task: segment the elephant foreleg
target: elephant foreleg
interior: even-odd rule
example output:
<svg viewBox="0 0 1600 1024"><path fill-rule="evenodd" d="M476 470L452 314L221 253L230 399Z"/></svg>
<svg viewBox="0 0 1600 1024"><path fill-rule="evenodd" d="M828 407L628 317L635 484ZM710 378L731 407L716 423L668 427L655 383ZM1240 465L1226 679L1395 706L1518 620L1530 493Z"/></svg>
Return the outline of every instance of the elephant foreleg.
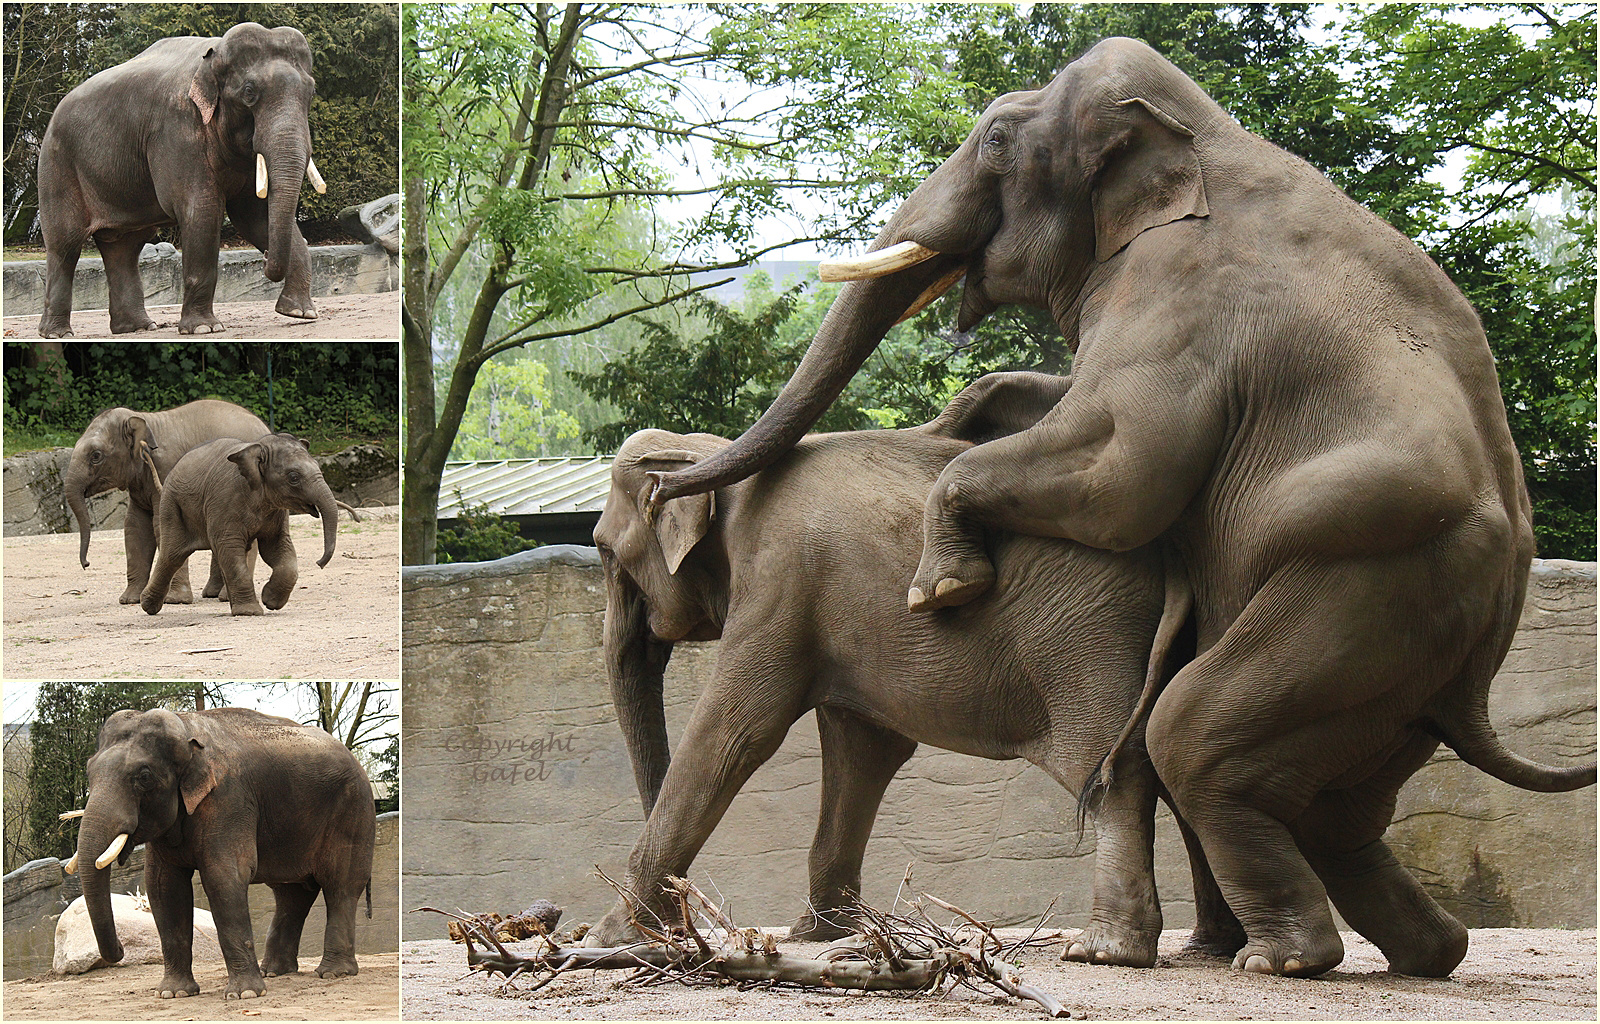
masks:
<svg viewBox="0 0 1600 1024"><path fill-rule="evenodd" d="M184 299L178 329L180 334L210 333L223 330L225 326L214 313L213 305L218 273L218 256L222 214L221 205L209 196L195 197L184 214L180 226L182 253Z"/></svg>
<svg viewBox="0 0 1600 1024"><path fill-rule="evenodd" d="M139 256L146 241L155 235L154 229L125 235L114 239L97 238L97 244L102 257L107 281L112 334L120 334L152 330L158 325L146 313L144 292L139 267Z"/></svg>
<svg viewBox="0 0 1600 1024"><path fill-rule="evenodd" d="M297 558L285 517L280 529L273 533L264 533L256 540L260 556L273 570L269 579L262 589L261 598L266 607L275 610L283 607L291 595L298 579ZM253 567L255 551L254 547L249 555Z"/></svg>
<svg viewBox="0 0 1600 1024"><path fill-rule="evenodd" d="M809 855L809 906L790 931L790 938L824 942L856 931L854 919L846 912L860 897L861 869L866 847L879 805L894 775L916 749L915 741L845 711L820 706L816 712L822 751L822 791L818 826Z"/></svg>
<svg viewBox="0 0 1600 1024"><path fill-rule="evenodd" d="M198 994L199 987L192 973L193 945L193 869L174 865L147 850L145 885L161 945L164 964L164 976L157 989L160 998L181 998Z"/></svg>
<svg viewBox="0 0 1600 1024"><path fill-rule="evenodd" d="M1185 947L1185 951L1231 960L1247 940L1244 928L1227 904L1211 871L1199 838L1168 796L1167 802L1184 840L1190 865L1194 891L1196 924Z"/></svg>
<svg viewBox="0 0 1600 1024"><path fill-rule="evenodd" d="M249 880L255 869L255 858L235 856L229 851L212 851L212 862L201 869L202 884L208 897L220 945L230 976L224 992L224 999L256 997L265 994L265 985L255 950L248 904Z"/></svg>
<svg viewBox="0 0 1600 1024"><path fill-rule="evenodd" d="M275 899L275 911L267 935L264 955L261 961L262 975L269 977L299 973L298 952L306 918L320 890L316 882L271 883Z"/></svg>

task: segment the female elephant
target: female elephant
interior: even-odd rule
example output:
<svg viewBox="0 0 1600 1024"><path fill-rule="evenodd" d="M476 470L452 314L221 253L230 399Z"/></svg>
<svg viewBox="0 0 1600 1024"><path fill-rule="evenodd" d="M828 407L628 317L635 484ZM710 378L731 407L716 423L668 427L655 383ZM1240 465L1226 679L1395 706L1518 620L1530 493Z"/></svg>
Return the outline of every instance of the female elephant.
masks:
<svg viewBox="0 0 1600 1024"><path fill-rule="evenodd" d="M996 558L1007 587L1002 599L932 617L911 614L895 596L898 580L914 566L920 506L938 474L974 437L1009 431L1047 411L1065 387L1065 378L994 374L964 392L939 419L920 429L815 436L759 476L708 495L669 501L654 518L647 513L650 473L710 458L729 443L710 435L642 431L626 441L613 466L611 493L594 535L608 578L605 653L615 703L648 821L629 862L630 888L646 905L618 904L586 940L607 945L632 940L631 917L672 919L670 902L659 895L665 875L683 875L740 787L777 749L794 720L816 709L823 757L822 811L810 857L810 908L793 928L796 935L827 939L849 931L849 908L859 896L863 853L884 790L919 742L986 758L1032 760L1069 790L1081 792L1125 727L1148 672L1160 674L1185 611L1177 589L1158 639L1166 598L1161 555L1152 547L1118 555L1061 541L1015 536L996 542ZM1067 955L1087 962L1152 966L1162 921L1153 875L1153 812L1159 788L1137 730L1111 767L1112 784L1096 810L1097 857L1092 915ZM722 638L715 675L697 703L675 758L668 758L661 677L675 641ZM1206 870L1203 855L1192 846L1199 918L1195 946L1230 956L1244 938Z"/></svg>
<svg viewBox="0 0 1600 1024"><path fill-rule="evenodd" d="M924 611L970 602L997 579L981 540L994 527L1125 551L1162 537L1180 553L1194 586L1198 654L1161 693L1148 720L1147 745L1160 777L1199 836L1223 893L1250 935L1234 963L1250 971L1314 976L1344 956L1327 899L1404 974L1447 975L1464 956L1467 934L1392 857L1382 841L1399 787L1443 741L1477 767L1522 788L1561 791L1595 783L1594 766L1553 771L1507 752L1487 722L1487 690L1517 625L1533 549L1529 504L1485 336L1469 303L1417 246L1352 201L1307 164L1244 130L1184 74L1141 42L1113 38L1097 45L1041 90L1006 95L991 105L966 141L894 214L869 257L824 268L831 278L860 278L841 292L794 377L759 423L716 457L662 476L654 503L724 485L766 465L793 444L835 397L892 324L965 275L959 326L969 328L1004 302L1049 309L1075 352L1073 387L1034 428L978 446L950 461L926 501L923 558L910 579L909 606Z"/></svg>
<svg viewBox="0 0 1600 1024"><path fill-rule="evenodd" d="M250 442L226 437L196 448L179 461L166 481L158 519L159 555L139 603L152 616L161 610L163 594L174 572L196 550L210 549L225 579L232 615L261 615L265 607L278 610L287 602L298 578L297 556L287 527L290 512L306 513L323 520L324 550L316 565L323 568L332 557L336 546L338 508L343 507L359 520L355 510L336 500L305 440L278 432ZM273 572L257 600L253 577L252 543Z"/></svg>
<svg viewBox="0 0 1600 1024"><path fill-rule="evenodd" d="M87 569L91 524L86 501L90 496L119 488L129 492L124 528L127 586L118 601L123 604L137 603L149 578L156 548L155 518L161 484L184 455L201 444L221 437L256 436L267 433L267 425L246 409L224 401L200 400L169 410L151 413L118 407L96 415L76 444L63 478L64 499L79 525L81 565ZM165 599L170 603L189 603L193 599L186 564L180 566ZM220 571L214 560L204 595L217 596L223 586Z"/></svg>
<svg viewBox="0 0 1600 1024"><path fill-rule="evenodd" d="M193 875L197 870L208 899L229 974L225 998L248 998L264 994L263 975L295 974L302 927L319 890L323 893L328 921L319 977L355 975L354 917L364 889L369 902L376 815L369 780L350 752L324 731L239 707L187 713L118 711L100 729L97 753L88 760L88 791L74 863L81 872L85 902L103 960L115 964L124 956L111 911L109 867L145 843L144 884L162 945L166 972L158 990L162 999L199 993L192 971ZM277 908L267 936L264 959L257 964L246 892L253 881L271 885Z"/></svg>
<svg viewBox="0 0 1600 1024"><path fill-rule="evenodd" d="M298 29L243 23L218 38L180 37L157 41L131 61L96 74L67 94L56 108L41 144L38 169L40 218L47 254L46 306L38 331L45 338L69 337L74 272L83 245L93 237L104 260L113 334L152 329L138 267L139 252L160 228L176 225L183 256L184 296L179 333L206 333L224 328L213 312L221 228L225 213L244 238L266 253L266 277L283 283L276 311L295 318L314 319L308 250L294 219L303 176L325 191L310 155L309 109L314 92L311 51Z"/></svg>

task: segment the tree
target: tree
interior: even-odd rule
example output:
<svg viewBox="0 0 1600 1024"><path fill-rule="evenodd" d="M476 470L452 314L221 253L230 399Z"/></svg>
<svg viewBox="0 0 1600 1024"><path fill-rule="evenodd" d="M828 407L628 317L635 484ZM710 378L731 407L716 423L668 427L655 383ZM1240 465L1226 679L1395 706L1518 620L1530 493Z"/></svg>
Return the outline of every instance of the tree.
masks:
<svg viewBox="0 0 1600 1024"><path fill-rule="evenodd" d="M546 454L551 441L577 437L580 428L575 417L553 406L549 380L549 368L533 358L490 360L482 367L462 419L461 427L449 457L453 460L528 458Z"/></svg>
<svg viewBox="0 0 1600 1024"><path fill-rule="evenodd" d="M479 372L494 355L538 341L579 337L722 284L686 276L743 264L783 245L757 243L754 226L772 213L791 210L793 194L828 197L799 239L861 235L876 209L916 174L905 154L924 152L930 130L954 138L965 132L952 80L895 9L822 5L721 5L706 9L596 4L524 6L410 6L406 8L406 269L403 312L408 436L403 500L408 525L402 560L414 564L433 560L440 477ZM449 322L454 353L447 384L435 388L435 330ZM693 221L674 227L659 215L668 201L691 198L708 205ZM458 276L469 277L457 320L446 303ZM642 240L626 227L642 212L652 232Z"/></svg>

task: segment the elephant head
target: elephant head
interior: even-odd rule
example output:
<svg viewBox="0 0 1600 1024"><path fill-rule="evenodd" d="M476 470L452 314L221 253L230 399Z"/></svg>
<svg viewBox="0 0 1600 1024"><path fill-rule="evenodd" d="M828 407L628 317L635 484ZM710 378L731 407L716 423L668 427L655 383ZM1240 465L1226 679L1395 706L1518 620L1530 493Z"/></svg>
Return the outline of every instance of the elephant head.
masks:
<svg viewBox="0 0 1600 1024"><path fill-rule="evenodd" d="M718 639L727 605L727 572L716 573L717 556L709 550L691 560L687 555L713 532L715 495L704 493L668 502L657 511L647 508L652 473L691 465L729 445L725 439L707 434L680 435L659 430L643 430L627 438L613 464L611 491L593 535L606 574L607 606L603 647L613 700L633 765L645 817L649 817L670 760L663 705L663 674L675 641Z"/></svg>
<svg viewBox="0 0 1600 1024"><path fill-rule="evenodd" d="M312 161L309 116L315 90L311 51L302 32L291 27L268 29L254 22L232 26L204 56L190 86L190 96L206 125L212 126L234 158L253 153L257 196L268 201L268 241L265 275L271 281L282 281L288 268L302 177L309 178L319 192L327 190Z"/></svg>
<svg viewBox="0 0 1600 1024"><path fill-rule="evenodd" d="M87 500L90 496L117 489L134 490L144 484L155 487L145 452L156 450L159 440L145 417L131 409L115 408L98 414L75 445L63 478L63 491L66 502L78 524L80 536L80 564L86 568L91 529Z"/></svg>
<svg viewBox="0 0 1600 1024"><path fill-rule="evenodd" d="M124 862L135 845L158 839L179 823L182 814L192 813L217 783L215 755L179 715L163 708L144 712L121 710L109 717L99 731L97 752L87 761L88 799L81 819L76 858L86 906L102 958L108 963L120 962L124 953L115 928L109 889L111 864Z"/></svg>
<svg viewBox="0 0 1600 1024"><path fill-rule="evenodd" d="M250 498L259 512L282 509L292 513L307 513L322 520L324 539L323 555L316 564L323 568L331 559L336 547L338 503L323 476L319 465L309 452L309 441L281 432L263 436L255 441L239 443L227 449L226 458L235 464L249 487Z"/></svg>
<svg viewBox="0 0 1600 1024"><path fill-rule="evenodd" d="M1182 219L1209 215L1205 178L1207 141L1217 128L1235 123L1192 80L1146 45L1131 39L1108 39L1095 46L1042 89L1005 95L991 104L964 143L903 202L864 258L822 264L824 280L850 280L830 309L794 376L760 420L718 456L661 476L654 499L658 503L739 480L761 469L795 444L834 400L893 325L917 311L965 276L958 327L966 331L1004 302L1049 309L1073 347L1077 342L1076 319L1092 286L1092 272L1147 231Z"/></svg>

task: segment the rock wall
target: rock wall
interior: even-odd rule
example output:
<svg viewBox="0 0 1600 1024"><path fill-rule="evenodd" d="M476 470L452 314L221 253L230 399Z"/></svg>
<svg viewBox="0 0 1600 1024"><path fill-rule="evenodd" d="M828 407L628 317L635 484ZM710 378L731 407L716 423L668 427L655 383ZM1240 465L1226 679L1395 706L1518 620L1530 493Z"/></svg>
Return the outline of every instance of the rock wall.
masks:
<svg viewBox="0 0 1600 1024"><path fill-rule="evenodd" d="M3 876L5 979L35 976L50 970L56 919L82 891L79 876L64 874L60 860L48 858L32 861ZM398 896L400 814L393 812L378 816L372 880L372 918L367 917L364 897L356 917L357 954L397 951L401 900ZM257 948L262 948L275 906L272 891L262 883L250 887L249 900ZM126 864L112 867L112 892L130 893L143 888L144 847L140 845L129 856ZM320 957L326 920L324 902L319 898L308 915L301 942L301 959ZM194 885L196 906L210 911L209 902L197 878Z"/></svg>
<svg viewBox="0 0 1600 1024"><path fill-rule="evenodd" d="M605 602L603 575L593 548L554 545L489 563L403 568L403 797L407 823L403 866L407 904L512 912L541 897L567 908L566 922L597 919L612 899L593 867L620 874L643 823L631 768L613 715L600 651ZM1088 919L1095 842L1075 832L1073 798L1025 761L987 761L923 746L899 774L886 795L865 860L864 896L882 906L891 900L909 863L919 889L949 898L997 925L1031 921L1059 894L1058 919L1075 926ZM1443 750L1403 791L1390 839L1398 855L1470 926L1595 927L1596 802L1594 789L1561 795L1526 794L1476 771ZM1512 749L1554 764L1595 758L1596 655L1594 563L1536 562L1521 628L1496 684L1490 713ZM741 924L791 924L805 905L807 856L820 798L820 754L812 715L798 721L779 752L750 779L693 865L694 880L715 883ZM676 739L716 661L716 643L687 643L675 649L665 681L669 734ZM1194 923L1187 858L1173 822L1163 809L1158 820L1157 873L1169 928ZM404 938L443 937L444 924L428 915L405 915Z"/></svg>
<svg viewBox="0 0 1600 1024"><path fill-rule="evenodd" d="M3 536L20 536L76 532L77 526L65 502L62 490L62 475L70 462L71 448L59 448L7 457L3 463ZM317 456L323 474L336 496L351 505L363 507L399 505L399 468L397 455L379 444L358 444L334 454ZM127 492L118 490L94 496L88 501L94 530L121 528L126 511Z"/></svg>

